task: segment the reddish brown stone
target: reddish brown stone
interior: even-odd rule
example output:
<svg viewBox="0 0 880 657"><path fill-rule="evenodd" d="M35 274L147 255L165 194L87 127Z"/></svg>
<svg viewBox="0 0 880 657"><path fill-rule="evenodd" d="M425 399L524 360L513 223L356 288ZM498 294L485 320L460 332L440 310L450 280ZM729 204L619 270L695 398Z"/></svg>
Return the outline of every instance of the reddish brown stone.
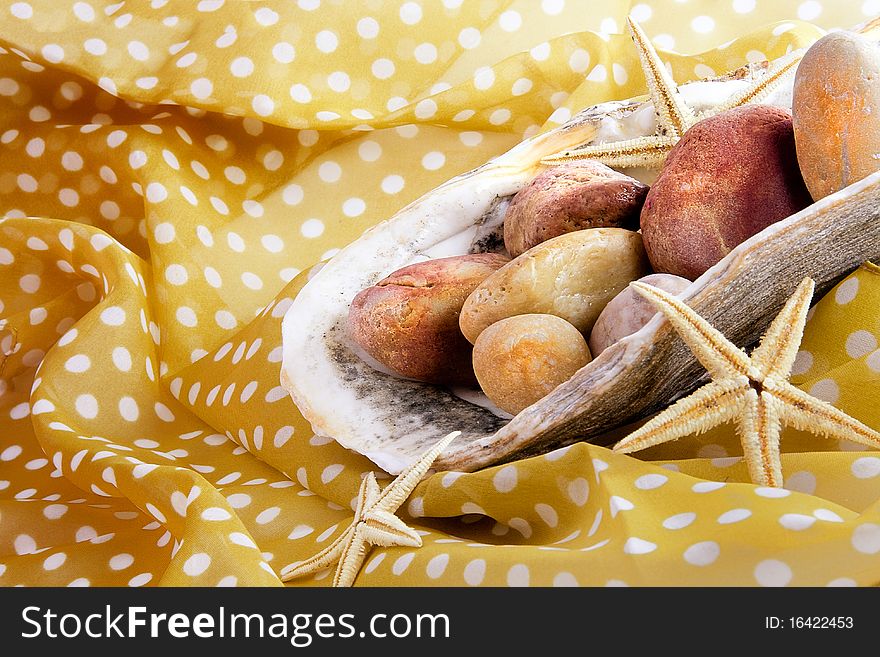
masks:
<svg viewBox="0 0 880 657"><path fill-rule="evenodd" d="M504 228L505 246L513 258L536 245L559 235L583 229L602 227L617 227L637 230L640 211L648 190L647 186L598 162L586 160L566 163L544 170L515 196L505 215Z"/></svg>
<svg viewBox="0 0 880 657"><path fill-rule="evenodd" d="M749 105L733 109L701 121L687 131L670 153L663 169L649 192L641 213L641 227L646 250L655 271L675 274L691 280L699 276L739 244L768 226L797 212L813 202L798 168L790 113L781 108L759 105Z"/></svg>
<svg viewBox="0 0 880 657"><path fill-rule="evenodd" d="M393 273L373 286L361 291L354 299L349 309L348 328L351 338L371 356L384 365L402 376L432 383L475 385L476 381L472 366L472 347L459 328L459 315L465 299L484 279L508 261L505 256L487 253L435 259L407 266Z"/></svg>

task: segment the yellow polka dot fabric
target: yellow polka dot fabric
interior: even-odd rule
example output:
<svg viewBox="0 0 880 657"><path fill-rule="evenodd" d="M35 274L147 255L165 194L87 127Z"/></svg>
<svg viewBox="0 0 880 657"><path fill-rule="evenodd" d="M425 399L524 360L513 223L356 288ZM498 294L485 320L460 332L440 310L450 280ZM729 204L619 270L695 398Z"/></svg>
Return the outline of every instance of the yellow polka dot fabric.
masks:
<svg viewBox="0 0 880 657"><path fill-rule="evenodd" d="M710 75L811 43L827 29L855 25L880 11L880 3L775 0L603 2L501 0L421 2L315 0L250 2L161 0L130 2L2 0L0 9L0 258L0 585L123 586L168 585L279 585L282 568L318 552L344 531L352 517L352 499L372 463L313 433L279 383L282 318L312 266L422 194L593 103L645 93L632 42L620 31L629 12L643 24L680 82ZM752 486L729 428L629 458L586 443L473 474L436 472L419 486L400 514L424 536L422 549L373 549L356 581L356 585L868 585L880 582L880 457L859 447L785 432L785 490ZM880 427L879 270L865 265L827 294L814 311L796 368L795 383L872 425ZM329 585L329 570L290 585Z"/></svg>

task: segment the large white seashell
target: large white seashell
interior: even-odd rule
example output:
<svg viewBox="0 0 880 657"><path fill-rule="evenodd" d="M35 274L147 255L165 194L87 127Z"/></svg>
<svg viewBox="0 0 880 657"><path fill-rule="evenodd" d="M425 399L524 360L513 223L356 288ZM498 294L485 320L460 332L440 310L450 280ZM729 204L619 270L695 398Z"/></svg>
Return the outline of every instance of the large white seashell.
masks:
<svg viewBox="0 0 880 657"><path fill-rule="evenodd" d="M436 468L470 471L492 464L544 452L576 441L601 439L610 429L653 413L696 386L704 371L660 314L636 333L611 346L568 381L512 419L485 406L479 395L457 394L441 387L400 379L375 369L360 358L344 332L348 306L357 292L405 265L425 259L488 249L511 196L536 174L541 157L591 141L598 143L652 134L656 127L652 105L646 102L613 102L586 109L562 127L526 141L479 168L448 181L368 231L329 261L302 290L284 317L281 381L317 434L334 437L339 443L366 456L390 473L398 473L450 431L464 432L435 463ZM822 292L865 260L880 256L880 172L849 187L768 228L739 246L679 295L737 344L746 345L757 339L801 279L809 274ZM765 70L753 65L736 77L681 85L685 100L697 111L718 105ZM791 108L791 77L763 102ZM628 174L650 180L650 173L627 170Z"/></svg>

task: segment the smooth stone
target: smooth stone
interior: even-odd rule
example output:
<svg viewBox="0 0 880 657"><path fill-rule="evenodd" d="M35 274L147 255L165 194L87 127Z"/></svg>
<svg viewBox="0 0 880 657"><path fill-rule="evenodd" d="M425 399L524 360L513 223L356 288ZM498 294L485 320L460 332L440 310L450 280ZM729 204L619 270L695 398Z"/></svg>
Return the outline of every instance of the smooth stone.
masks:
<svg viewBox="0 0 880 657"><path fill-rule="evenodd" d="M405 377L432 383L463 385L472 385L476 383L471 363L471 345L459 330L459 314L464 301L476 286L509 260L506 256L488 253L433 259L404 267L356 295L349 309L348 334L366 354L393 372Z"/></svg>
<svg viewBox="0 0 880 657"><path fill-rule="evenodd" d="M651 302L628 286L610 301L599 316L590 334L589 343L590 350L594 357L619 340L640 330L658 311ZM639 281L661 289L675 296L690 285L691 281L675 275L659 273L642 277Z"/></svg>
<svg viewBox="0 0 880 657"><path fill-rule="evenodd" d="M544 170L516 195L507 210L504 221L504 241L508 252L515 257L540 243L557 236L578 230L600 227L616 227L637 230L639 225L639 214L649 187L596 161L586 160L566 163Z"/></svg>
<svg viewBox="0 0 880 657"><path fill-rule="evenodd" d="M541 314L525 314L507 318L494 323L480 334L475 343L473 353L473 367L483 392L499 407L514 415L544 397L560 384L566 381L591 360L590 351L582 334L571 324L555 315Z"/></svg>
<svg viewBox="0 0 880 657"><path fill-rule="evenodd" d="M569 322L584 334L588 333L605 305L630 282L646 274L649 270L640 233L620 228L592 228L555 237L532 248L494 272L475 288L462 306L460 325L465 336L473 343L483 330L495 322L511 316L534 313L555 315Z"/></svg>
<svg viewBox="0 0 880 657"><path fill-rule="evenodd" d="M880 169L880 45L858 34L841 31L828 34L816 42L806 53L797 70L793 93L793 123L798 161L806 184L813 198L818 200L851 184Z"/></svg>

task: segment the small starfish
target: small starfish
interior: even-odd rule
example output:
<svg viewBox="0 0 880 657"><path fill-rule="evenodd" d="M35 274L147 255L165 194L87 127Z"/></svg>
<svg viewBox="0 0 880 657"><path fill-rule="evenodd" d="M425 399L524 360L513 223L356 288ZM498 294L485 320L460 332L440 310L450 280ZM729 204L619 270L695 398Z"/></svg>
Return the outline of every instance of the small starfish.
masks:
<svg viewBox="0 0 880 657"><path fill-rule="evenodd" d="M669 152L691 126L704 119L741 105L760 101L789 74L793 72L803 53L795 51L777 60L770 65L766 73L743 90L734 94L722 104L697 114L685 102L674 81L650 41L641 28L632 18L627 18L628 26L638 50L650 97L658 117L658 134L609 143L589 145L542 158L542 164L556 164L572 160L594 159L613 167L623 168L638 167L659 168L664 163Z"/></svg>
<svg viewBox="0 0 880 657"><path fill-rule="evenodd" d="M614 451L624 453L637 451L691 434L699 434L727 421L735 421L752 481L760 485L780 487L783 483L779 446L781 424L822 436L846 439L880 449L880 434L841 411L795 387L788 380L802 338L814 286L812 279L806 277L772 322L757 348L748 356L680 300L661 290L642 283L632 283L633 287L662 311L697 358L708 370L712 381L668 408L614 446Z"/></svg>
<svg viewBox="0 0 880 657"><path fill-rule="evenodd" d="M396 517L395 513L419 483L434 461L461 432L457 431L449 434L400 474L386 487L380 491L375 475L372 471L363 479L358 494L355 514L351 524L331 545L307 560L288 566L282 570L282 581L287 581L317 572L338 561L338 565L333 580L333 587L352 587L370 545L416 547L421 547L422 541L420 535Z"/></svg>

